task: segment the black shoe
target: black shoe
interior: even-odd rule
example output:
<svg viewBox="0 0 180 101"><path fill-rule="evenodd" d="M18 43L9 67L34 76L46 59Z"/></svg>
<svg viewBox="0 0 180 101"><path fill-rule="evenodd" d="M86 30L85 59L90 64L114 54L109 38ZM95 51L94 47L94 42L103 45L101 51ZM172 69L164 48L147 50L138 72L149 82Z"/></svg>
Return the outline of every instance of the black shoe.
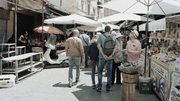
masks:
<svg viewBox="0 0 180 101"><path fill-rule="evenodd" d="M69 88L70 88L74 85L72 83L69 83Z"/></svg>
<svg viewBox="0 0 180 101"><path fill-rule="evenodd" d="M101 88L98 87L96 90L97 92L101 92Z"/></svg>
<svg viewBox="0 0 180 101"><path fill-rule="evenodd" d="M96 89L96 85L94 83L92 86L93 89Z"/></svg>
<svg viewBox="0 0 180 101"><path fill-rule="evenodd" d="M110 86L108 85L106 85L106 91L109 92L110 90Z"/></svg>
<svg viewBox="0 0 180 101"><path fill-rule="evenodd" d="M76 83L80 82L79 81L78 78L75 82Z"/></svg>
<svg viewBox="0 0 180 101"><path fill-rule="evenodd" d="M118 84L122 85L122 82L116 82L116 84Z"/></svg>
<svg viewBox="0 0 180 101"><path fill-rule="evenodd" d="M121 82L117 82L116 84L123 84Z"/></svg>
<svg viewBox="0 0 180 101"><path fill-rule="evenodd" d="M107 93L111 91L110 88L106 88L106 91Z"/></svg>
<svg viewBox="0 0 180 101"><path fill-rule="evenodd" d="M88 68L88 65L87 65L83 68Z"/></svg>

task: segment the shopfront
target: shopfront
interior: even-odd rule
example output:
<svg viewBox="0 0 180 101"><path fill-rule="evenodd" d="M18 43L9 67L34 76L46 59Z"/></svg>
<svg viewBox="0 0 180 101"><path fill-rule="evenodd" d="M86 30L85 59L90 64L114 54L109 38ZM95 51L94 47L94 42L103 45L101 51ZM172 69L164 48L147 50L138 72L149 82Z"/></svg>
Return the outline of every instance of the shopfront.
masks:
<svg viewBox="0 0 180 101"><path fill-rule="evenodd" d="M7 9L7 4L5 2L1 1L0 2L0 43L2 43L6 40L7 36L6 37L7 27L7 21L9 18L9 11Z"/></svg>
<svg viewBox="0 0 180 101"><path fill-rule="evenodd" d="M177 60L180 56L180 46L179 42L180 38L180 15L175 15L177 16L172 16L153 22L150 23L149 26L152 32L149 39L150 43L151 43L148 50L148 54L150 55L151 63L150 62L151 67L149 68L151 68L150 73L151 71L151 77L153 80L153 90L162 101L180 101L178 100L172 100L175 99L180 99L180 97L177 95L180 94L180 93L177 88L175 93L177 93L174 96L174 92L172 92L172 83L175 82L173 78L173 74L179 75L180 72L176 70L175 69L176 66L175 65ZM180 82L179 78L176 77L176 81ZM171 94L171 99L169 99L169 98ZM175 87L173 88L174 90L175 88Z"/></svg>

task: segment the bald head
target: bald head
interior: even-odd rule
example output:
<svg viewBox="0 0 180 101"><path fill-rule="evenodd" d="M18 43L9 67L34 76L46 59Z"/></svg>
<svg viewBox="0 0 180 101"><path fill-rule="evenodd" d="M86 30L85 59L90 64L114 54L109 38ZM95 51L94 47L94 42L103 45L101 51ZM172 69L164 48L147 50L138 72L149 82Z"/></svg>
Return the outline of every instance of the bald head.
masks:
<svg viewBox="0 0 180 101"><path fill-rule="evenodd" d="M79 32L78 29L75 29L71 32L73 32L73 36L79 36Z"/></svg>

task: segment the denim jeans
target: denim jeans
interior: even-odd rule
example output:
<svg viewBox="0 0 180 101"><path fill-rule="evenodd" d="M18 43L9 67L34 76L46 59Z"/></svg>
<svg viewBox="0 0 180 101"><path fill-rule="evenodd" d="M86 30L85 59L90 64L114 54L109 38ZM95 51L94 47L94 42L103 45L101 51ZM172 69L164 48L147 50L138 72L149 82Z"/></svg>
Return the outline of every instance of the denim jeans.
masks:
<svg viewBox="0 0 180 101"><path fill-rule="evenodd" d="M95 81L95 75L96 71L97 61L93 60L91 60L91 62L92 74L91 73L92 84L95 85L96 84Z"/></svg>
<svg viewBox="0 0 180 101"><path fill-rule="evenodd" d="M85 59L85 67L88 66L88 54L89 46L84 46Z"/></svg>
<svg viewBox="0 0 180 101"><path fill-rule="evenodd" d="M80 72L80 63L81 57L76 57L70 56L68 57L69 61L69 68L68 79L69 83L72 83L73 81L73 68L75 65L76 69L76 80L79 80Z"/></svg>
<svg viewBox="0 0 180 101"><path fill-rule="evenodd" d="M103 58L99 58L98 69L98 87L101 88L102 86L102 74L104 66L106 66L107 76L107 83L106 87L109 86L107 87L111 87L111 80L112 70L112 66L113 60L109 60L107 61Z"/></svg>

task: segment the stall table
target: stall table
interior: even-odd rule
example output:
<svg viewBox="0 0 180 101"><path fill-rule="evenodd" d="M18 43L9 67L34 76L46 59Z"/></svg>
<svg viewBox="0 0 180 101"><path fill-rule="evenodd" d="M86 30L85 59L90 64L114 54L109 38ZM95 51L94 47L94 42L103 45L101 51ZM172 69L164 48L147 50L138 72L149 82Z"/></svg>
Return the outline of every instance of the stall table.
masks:
<svg viewBox="0 0 180 101"><path fill-rule="evenodd" d="M16 78L16 81L20 80L38 71L42 69L44 65L42 58L42 54L43 56L42 52L40 53L29 53L13 56L1 59L1 61L5 62L10 63L10 65L5 67L4 68L1 63L1 71L3 74L15 74ZM24 71L26 71L27 70L31 72L27 74L22 76L22 77L19 76L19 72L20 73ZM39 60L34 60L35 55L36 56L40 56ZM20 62L23 60L25 62Z"/></svg>
<svg viewBox="0 0 180 101"><path fill-rule="evenodd" d="M162 101L168 101L169 93L172 80L171 81L171 76L174 69L174 67L175 61L167 62L163 62L158 59L154 57L151 57L151 77L153 80L153 89L154 91Z"/></svg>

